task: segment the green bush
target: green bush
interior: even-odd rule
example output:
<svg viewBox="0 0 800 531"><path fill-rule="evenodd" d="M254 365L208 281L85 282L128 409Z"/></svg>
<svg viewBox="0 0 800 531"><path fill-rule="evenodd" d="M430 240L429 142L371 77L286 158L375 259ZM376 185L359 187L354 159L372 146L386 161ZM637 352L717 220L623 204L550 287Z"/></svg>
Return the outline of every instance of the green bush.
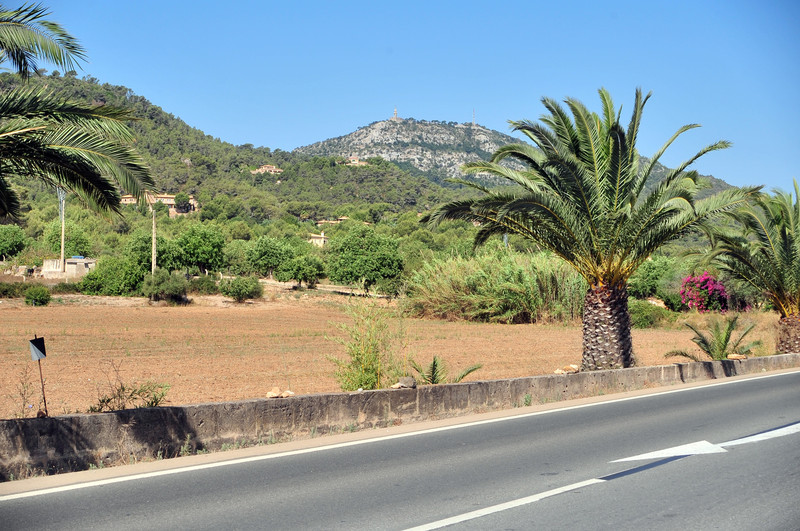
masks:
<svg viewBox="0 0 800 531"><path fill-rule="evenodd" d="M51 294L47 287L42 285L35 285L28 287L25 291L25 304L33 306L44 306L48 305L51 299Z"/></svg>
<svg viewBox="0 0 800 531"><path fill-rule="evenodd" d="M192 278L189 282L189 291L193 293L211 295L219 293L220 291L214 276L210 275L202 275Z"/></svg>
<svg viewBox="0 0 800 531"><path fill-rule="evenodd" d="M658 294L658 298L660 298L668 309L674 312L679 312L688 310L688 308L683 302L680 293L675 292L673 293L662 293Z"/></svg>
<svg viewBox="0 0 800 531"><path fill-rule="evenodd" d="M631 326L634 328L654 328L673 321L673 313L666 309L655 305L649 302L635 299L629 299L629 309L631 320Z"/></svg>
<svg viewBox="0 0 800 531"><path fill-rule="evenodd" d="M399 355L403 342L402 328L394 332L390 326L388 312L373 301L369 303L357 303L347 307L346 312L352 320L352 325L343 323L338 325L339 329L346 333L346 338L329 338L345 347L347 358L341 359L331 355L327 358L336 365L335 375L343 391L354 391L358 389L378 389L390 385L405 375Z"/></svg>
<svg viewBox="0 0 800 531"><path fill-rule="evenodd" d="M23 283L10 283L0 282L0 298L18 298L23 296L25 291L28 286Z"/></svg>
<svg viewBox="0 0 800 531"><path fill-rule="evenodd" d="M406 310L412 315L448 319L512 323L529 323L551 319L568 322L580 317L587 288L585 282L575 271L559 260L547 254L534 255L519 253L496 247L489 247L473 258L456 257L445 259L433 259L412 275L407 286Z"/></svg>
<svg viewBox="0 0 800 531"><path fill-rule="evenodd" d="M118 259L108 258L98 262L97 266L85 276L81 282L81 292L90 295L107 295L111 296L132 295L140 293L140 286L144 279L145 273L140 266L129 259Z"/></svg>
<svg viewBox="0 0 800 531"><path fill-rule="evenodd" d="M154 274L145 277L142 288L142 293L153 301L158 301L163 300L175 304L184 304L188 302L186 295L189 284L185 277L182 273L176 271L171 274L165 270L157 268Z"/></svg>
<svg viewBox="0 0 800 531"><path fill-rule="evenodd" d="M80 282L61 282L49 288L52 294L70 294L81 293L81 286Z"/></svg>
<svg viewBox="0 0 800 531"><path fill-rule="evenodd" d="M219 289L222 294L233 299L237 302L241 303L248 299L253 299L262 297L263 293L263 289L257 277L236 277L232 279L223 279L220 283Z"/></svg>
<svg viewBox="0 0 800 531"><path fill-rule="evenodd" d="M13 257L19 253L25 248L26 240L24 231L18 225L0 225L0 260L7 260Z"/></svg>

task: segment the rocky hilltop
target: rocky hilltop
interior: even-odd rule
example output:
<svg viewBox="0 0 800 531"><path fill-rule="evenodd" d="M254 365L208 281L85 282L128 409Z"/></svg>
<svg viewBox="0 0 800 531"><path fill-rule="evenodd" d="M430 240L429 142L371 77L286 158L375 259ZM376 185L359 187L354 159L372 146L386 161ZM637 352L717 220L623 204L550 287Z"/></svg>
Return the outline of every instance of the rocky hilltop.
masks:
<svg viewBox="0 0 800 531"><path fill-rule="evenodd" d="M513 137L476 124L405 119L395 117L388 120L375 122L349 134L298 148L294 151L305 155L355 157L362 159L378 157L391 161L414 173L423 173L433 181L441 182L448 178L463 177L460 167L467 162L487 159L501 146L520 141Z"/></svg>

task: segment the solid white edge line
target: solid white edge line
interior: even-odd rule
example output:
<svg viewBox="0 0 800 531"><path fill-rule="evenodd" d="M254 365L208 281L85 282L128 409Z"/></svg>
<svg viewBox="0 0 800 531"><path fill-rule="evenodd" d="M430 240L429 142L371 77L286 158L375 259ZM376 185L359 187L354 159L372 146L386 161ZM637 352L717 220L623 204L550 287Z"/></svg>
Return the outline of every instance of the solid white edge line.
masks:
<svg viewBox="0 0 800 531"><path fill-rule="evenodd" d="M795 374L798 370L786 373L771 374L738 380L726 381L695 387L677 389L649 394L578 405L499 418L484 420L405 433L397 434L306 449L236 459L159 471L112 478L0 496L0 502L23 498L52 494L74 490L169 475L266 460L299 455L385 441L477 426L580 409L665 395L691 391L713 387Z"/></svg>
<svg viewBox="0 0 800 531"><path fill-rule="evenodd" d="M407 529L406 531L426 531L438 529L451 525L479 518L496 513L534 503L547 498L578 489L600 483L604 483L606 480L598 479L592 479L581 482L554 489L548 491L474 511L455 516L415 527Z"/></svg>

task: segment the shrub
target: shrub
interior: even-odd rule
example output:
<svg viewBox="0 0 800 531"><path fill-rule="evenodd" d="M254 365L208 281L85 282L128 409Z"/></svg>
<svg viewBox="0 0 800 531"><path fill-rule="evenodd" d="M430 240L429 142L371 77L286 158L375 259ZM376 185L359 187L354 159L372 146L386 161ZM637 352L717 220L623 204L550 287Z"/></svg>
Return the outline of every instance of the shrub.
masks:
<svg viewBox="0 0 800 531"><path fill-rule="evenodd" d="M142 293L153 301L157 301L164 300L174 304L184 304L188 302L186 296L188 288L188 282L183 274L176 272L170 273L165 270L157 268L154 274L146 276L142 288Z"/></svg>
<svg viewBox="0 0 800 531"><path fill-rule="evenodd" d="M690 308L695 308L702 313L708 311L722 311L727 310L727 296L725 288L717 279L705 270L701 276L688 276L683 281L680 293L682 298L682 302Z"/></svg>
<svg viewBox="0 0 800 531"><path fill-rule="evenodd" d="M155 382L149 380L140 384L133 382L123 382L120 372L120 364L111 362L111 368L114 374L113 378L109 375L107 393L102 393L98 388L98 400L97 404L89 407L89 412L97 412L114 411L132 408L158 407L165 401L167 392L170 388L170 384Z"/></svg>
<svg viewBox="0 0 800 531"><path fill-rule="evenodd" d="M202 275L192 278L189 282L189 292L210 295L219 293L220 291L216 281L212 275Z"/></svg>
<svg viewBox="0 0 800 531"><path fill-rule="evenodd" d="M668 309L674 312L679 312L684 311L689 308L683 303L682 296L678 293L658 293L658 298L662 300L667 308Z"/></svg>
<svg viewBox="0 0 800 531"><path fill-rule="evenodd" d="M129 259L117 259L110 258L99 261L96 267L85 276L81 282L81 292L90 295L108 295L113 296L138 294L143 281L145 273L140 266Z"/></svg>
<svg viewBox="0 0 800 531"><path fill-rule="evenodd" d="M46 286L38 285L29 286L25 291L25 304L33 306L44 306L48 305L51 299L51 295L50 292Z"/></svg>
<svg viewBox="0 0 800 531"><path fill-rule="evenodd" d="M28 286L23 283L10 283L0 282L0 298L18 298L23 296L25 291Z"/></svg>
<svg viewBox="0 0 800 531"><path fill-rule="evenodd" d="M0 225L0 260L7 260L15 256L25 248L25 233L18 225Z"/></svg>
<svg viewBox="0 0 800 531"><path fill-rule="evenodd" d="M586 292L586 284L574 270L547 254L531 255L489 247L475 258L432 259L410 277L407 288L406 309L410 314L422 317L512 323L529 323L549 319L569 321L580 317Z"/></svg>
<svg viewBox="0 0 800 531"><path fill-rule="evenodd" d="M81 292L81 286L80 282L61 282L49 288L52 294L73 294Z"/></svg>
<svg viewBox="0 0 800 531"><path fill-rule="evenodd" d="M236 277L232 279L223 279L220 283L219 289L222 294L233 299L237 302L241 303L248 299L253 299L262 297L263 293L263 289L257 277Z"/></svg>
<svg viewBox="0 0 800 531"><path fill-rule="evenodd" d="M378 389L389 385L405 374L397 352L400 348L403 338L402 330L391 331L388 312L373 301L369 303L359 303L349 306L346 311L354 324L339 324L338 328L347 334L347 338L328 338L345 346L347 358L343 360L332 355L327 358L337 366L335 375L343 391L353 391L359 389Z"/></svg>
<svg viewBox="0 0 800 531"><path fill-rule="evenodd" d="M661 287L663 279L669 274L672 267L673 260L669 258L661 256L657 256L650 260L645 261L636 271L631 277L628 284L628 291L629 295L638 299L645 299L656 295Z"/></svg>
<svg viewBox="0 0 800 531"><path fill-rule="evenodd" d="M631 326L634 328L655 328L672 320L672 313L668 310L655 305L649 302L635 299L629 299L629 309L631 320Z"/></svg>

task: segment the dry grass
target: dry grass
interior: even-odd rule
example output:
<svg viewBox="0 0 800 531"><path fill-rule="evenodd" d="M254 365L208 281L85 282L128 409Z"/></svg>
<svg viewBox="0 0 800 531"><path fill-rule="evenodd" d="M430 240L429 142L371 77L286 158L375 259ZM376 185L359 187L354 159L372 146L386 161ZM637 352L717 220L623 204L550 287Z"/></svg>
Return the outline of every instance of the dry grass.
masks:
<svg viewBox="0 0 800 531"><path fill-rule="evenodd" d="M342 334L335 325L345 320L342 297L310 293L300 294L273 291L255 303L236 305L218 297L205 297L186 307L149 306L145 299L71 296L56 297L49 307L32 308L17 300L0 300L0 418L12 418L23 413L18 390L26 364L31 364L28 343L35 335L46 337L48 357L42 362L50 415L86 411L107 388L113 362L121 364L121 375L127 382L151 380L170 384L167 404L182 404L264 397L274 385L301 394L338 391L332 364L325 355L343 356L343 347L325 337ZM473 363L483 363L483 368L467 379L493 379L552 373L555 369L581 360L581 333L579 325L506 325L407 319L403 320L408 342L406 353L425 365L437 354L456 372ZM692 349L692 333L678 322L670 329L633 331L635 353L640 365L668 364L679 359L664 360L663 353L676 348ZM742 319L754 319L758 324L752 336L765 340L760 354L769 354L774 344L775 315L749 314ZM32 370L35 399L40 399L38 370ZM702 326L709 316L689 315L689 319Z"/></svg>

